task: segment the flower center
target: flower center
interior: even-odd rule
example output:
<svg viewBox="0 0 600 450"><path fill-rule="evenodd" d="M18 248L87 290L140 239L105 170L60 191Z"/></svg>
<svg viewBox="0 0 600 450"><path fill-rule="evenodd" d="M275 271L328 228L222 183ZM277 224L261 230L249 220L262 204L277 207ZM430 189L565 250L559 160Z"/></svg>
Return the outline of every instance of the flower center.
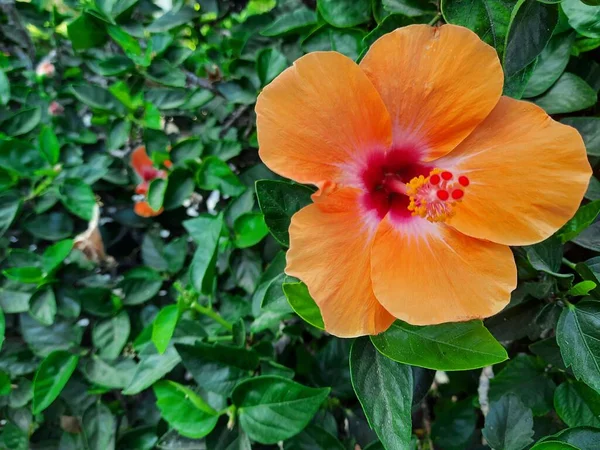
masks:
<svg viewBox="0 0 600 450"><path fill-rule="evenodd" d="M369 160L367 166L360 176L364 190L362 205L365 210L377 223L389 213L391 221L398 222L408 221L419 216L431 222L440 222L446 220L454 215L454 207L464 196L470 181L465 175L453 173L451 171L432 167L420 161L419 155L405 149L393 151L383 156L376 156Z"/></svg>
<svg viewBox="0 0 600 450"><path fill-rule="evenodd" d="M444 171L440 169L433 169L427 177L421 175L412 179L410 182L406 184L406 189L410 202L407 209L411 211L413 216L419 216L424 218L431 222L439 222L444 221L451 217L455 214L454 207L456 203L461 201L470 182L469 178L464 175L456 176L451 171Z"/></svg>

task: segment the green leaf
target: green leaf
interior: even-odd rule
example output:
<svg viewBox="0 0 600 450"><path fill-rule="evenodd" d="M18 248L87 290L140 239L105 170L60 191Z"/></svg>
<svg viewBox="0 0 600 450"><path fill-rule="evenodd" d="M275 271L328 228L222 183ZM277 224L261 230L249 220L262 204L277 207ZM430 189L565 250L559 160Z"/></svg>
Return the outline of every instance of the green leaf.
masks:
<svg viewBox="0 0 600 450"><path fill-rule="evenodd" d="M595 104L597 100L597 94L591 86L579 77L571 73L565 72L548 91L534 101L537 105L541 107L549 114L561 114L578 111L589 108Z"/></svg>
<svg viewBox="0 0 600 450"><path fill-rule="evenodd" d="M223 225L223 215L215 216L204 215L182 222L185 228L198 245L191 263L190 270L190 276L192 284L198 293L210 293L212 290L215 273L216 256L219 238Z"/></svg>
<svg viewBox="0 0 600 450"><path fill-rule="evenodd" d="M56 164L59 160L60 152L60 145L58 139L55 134L52 128L44 126L41 131L39 139L40 150L45 159L52 165Z"/></svg>
<svg viewBox="0 0 600 450"><path fill-rule="evenodd" d="M580 207L573 218L570 219L557 233L563 243L565 243L577 237L578 235L592 224L598 216L600 212L600 201L595 201Z"/></svg>
<svg viewBox="0 0 600 450"><path fill-rule="evenodd" d="M11 136L19 136L30 132L38 125L41 119L41 109L37 106L32 108L26 108L19 111L8 118L2 125L2 131Z"/></svg>
<svg viewBox="0 0 600 450"><path fill-rule="evenodd" d="M302 48L305 52L322 51L330 50L339 52L349 57L355 61L365 48L363 41L366 35L364 31L356 29L341 29L329 26L322 26L309 35L307 38L302 41Z"/></svg>
<svg viewBox="0 0 600 450"><path fill-rule="evenodd" d="M0 237L7 231L14 220L22 204L20 197L13 192L8 192L0 195Z"/></svg>
<svg viewBox="0 0 600 450"><path fill-rule="evenodd" d="M24 283L38 283L42 281L44 277L42 270L38 267L12 267L3 270L2 272L7 278Z"/></svg>
<svg viewBox="0 0 600 450"><path fill-rule="evenodd" d="M131 130L131 122L124 120L116 120L112 125L109 131L106 143L106 151L120 150L128 141Z"/></svg>
<svg viewBox="0 0 600 450"><path fill-rule="evenodd" d="M420 0L382 0L382 4L384 9L390 12L404 15L410 17L415 17L433 13L435 15L435 4L428 2L423 2Z"/></svg>
<svg viewBox="0 0 600 450"><path fill-rule="evenodd" d="M597 284L593 281L586 280L578 283L571 288L568 292L570 296L585 296L589 294L593 290L597 287Z"/></svg>
<svg viewBox="0 0 600 450"><path fill-rule="evenodd" d="M600 394L581 382L563 382L556 390L554 396L554 406L558 415L569 427L586 426L600 428Z"/></svg>
<svg viewBox="0 0 600 450"><path fill-rule="evenodd" d="M193 345L176 344L176 348L186 369L191 373L198 385L209 391L217 393L228 397L236 385L241 381L248 378L251 372L257 368L259 363L258 354L253 350L216 344L205 344L199 342Z"/></svg>
<svg viewBox="0 0 600 450"><path fill-rule="evenodd" d="M311 203L312 190L304 186L287 182L270 180L260 180L256 182L256 189L259 205L264 215L266 224L274 238L283 245L289 246L289 236L288 229L290 225L292 215L305 206Z"/></svg>
<svg viewBox="0 0 600 450"><path fill-rule="evenodd" d="M318 425L310 424L299 434L290 439L285 442L284 450L344 450L345 448L343 444L338 440L336 436Z"/></svg>
<svg viewBox="0 0 600 450"><path fill-rule="evenodd" d="M53 290L50 288L42 288L42 289L34 293L30 300L30 315L40 322L42 324L47 326L53 324L57 311L57 305L55 296Z"/></svg>
<svg viewBox="0 0 600 450"><path fill-rule="evenodd" d="M147 345L140 354L140 361L137 366L136 370L131 382L122 392L125 395L134 395L141 392L162 378L174 368L181 360L174 347L169 346L164 354L157 354L153 345Z"/></svg>
<svg viewBox="0 0 600 450"><path fill-rule="evenodd" d="M210 156L205 158L196 175L196 183L200 189L211 190L218 190L223 194L229 196L239 196L246 188L225 162L214 156Z"/></svg>
<svg viewBox="0 0 600 450"><path fill-rule="evenodd" d="M166 189L164 197L163 206L167 211L180 207L184 202L187 199L194 193L195 183L192 173L186 169L180 168L175 168L169 175L169 182Z"/></svg>
<svg viewBox="0 0 600 450"><path fill-rule="evenodd" d="M156 178L150 182L147 198L148 202L150 206L154 211L158 211L162 208L167 187L168 183L168 179Z"/></svg>
<svg viewBox="0 0 600 450"><path fill-rule="evenodd" d="M112 76L121 75L129 71L135 67L132 61L123 55L113 55L105 59L99 60L93 60L85 61L92 71L101 76Z"/></svg>
<svg viewBox="0 0 600 450"><path fill-rule="evenodd" d="M279 36L290 33L298 32L317 23L317 16L315 12L304 7L302 7L281 15L268 26L262 30L260 34L263 36L272 37Z"/></svg>
<svg viewBox="0 0 600 450"><path fill-rule="evenodd" d="M582 450L577 447L563 442L555 441L545 441L543 442L539 442L529 449L531 450Z"/></svg>
<svg viewBox="0 0 600 450"><path fill-rule="evenodd" d="M579 0L564 0L561 4L562 9L567 17L569 23L580 35L592 38L600 38L600 20L598 19L600 15L600 5L593 6L585 3Z"/></svg>
<svg viewBox="0 0 600 450"><path fill-rule="evenodd" d="M36 372L33 383L33 413L38 414L47 408L58 396L68 381L76 367L80 356L71 354L65 351L56 351L49 354L41 363Z"/></svg>
<svg viewBox="0 0 600 450"><path fill-rule="evenodd" d="M571 126L577 129L583 138L588 155L595 156L600 156L600 118L596 117L569 117L567 118L561 119L561 123Z"/></svg>
<svg viewBox="0 0 600 450"><path fill-rule="evenodd" d="M410 366L395 362L379 353L373 346L367 337L356 339L352 346L350 356L350 369L353 388L361 404L371 428L375 431L387 450L402 450L409 447L412 433L411 413L413 390L413 373Z"/></svg>
<svg viewBox="0 0 600 450"><path fill-rule="evenodd" d="M0 105L6 105L10 100L11 96L10 87L10 83L4 72L5 71L0 70Z"/></svg>
<svg viewBox="0 0 600 450"><path fill-rule="evenodd" d="M446 371L475 369L502 362L508 359L506 351L492 336L480 320L427 326L416 326L397 320L392 325L386 332L371 337L372 342L381 353L395 361L426 368Z"/></svg>
<svg viewBox="0 0 600 450"><path fill-rule="evenodd" d="M531 409L527 408L515 395L510 394L502 397L496 402L491 403L489 411L485 419L485 426L481 432L492 449L496 450L520 450L533 442L534 428L533 415Z"/></svg>
<svg viewBox="0 0 600 450"><path fill-rule="evenodd" d="M91 382L97 385L110 389L123 389L130 384L135 372L136 365L133 359L124 359L107 362L93 354L92 358L85 361L81 369L84 376Z"/></svg>
<svg viewBox="0 0 600 450"><path fill-rule="evenodd" d="M288 65L287 60L283 54L274 48L265 48L258 53L256 66L258 75L261 82L261 86L264 86L268 84L284 70Z"/></svg>
<svg viewBox="0 0 600 450"><path fill-rule="evenodd" d="M562 431L552 436L543 439L543 441L552 442L559 442L571 445L574 448L580 450L596 450L598 439L600 439L600 430L587 427L580 427L576 428L570 428ZM543 450L563 450L568 448L566 447L561 448L557 447L553 448L549 447ZM536 444L532 449L538 446L540 444ZM535 450L542 450L541 446L540 449Z"/></svg>
<svg viewBox="0 0 600 450"><path fill-rule="evenodd" d="M174 9L164 14L149 25L146 30L153 33L168 31L176 27L187 23L192 24L194 19L200 15L192 8L185 6L178 10Z"/></svg>
<svg viewBox="0 0 600 450"><path fill-rule="evenodd" d="M99 349L99 355L104 358L109 359L115 359L119 356L129 337L130 331L130 321L127 312L122 311L113 317L96 323L92 331L92 342L95 347Z"/></svg>
<svg viewBox="0 0 600 450"><path fill-rule="evenodd" d="M92 220L94 209L96 206L96 201L95 196L90 186L82 180L77 178L67 178L59 188L59 193L61 201L66 208L68 210L75 215L89 222Z"/></svg>
<svg viewBox="0 0 600 450"><path fill-rule="evenodd" d="M195 392L191 389L180 384L170 381L163 380L156 383L153 388L157 400L156 404L163 418L182 435L191 438L200 438L205 436L211 432L215 427L218 421L219 413L210 406Z"/></svg>
<svg viewBox="0 0 600 450"><path fill-rule="evenodd" d="M306 285L300 281L296 283L283 283L282 287L285 295L292 309L304 320L318 329L324 330L325 328L323 320L318 306L312 298Z"/></svg>
<svg viewBox="0 0 600 450"><path fill-rule="evenodd" d="M584 382L598 392L600 391L600 302L587 300L580 302L575 306L571 305L564 309L559 320L556 331L557 340L565 365L571 368L576 378Z"/></svg>
<svg viewBox="0 0 600 450"><path fill-rule="evenodd" d="M435 447L450 450L462 450L469 447L469 443L476 428L477 417L473 405L473 401L470 397L466 399L456 402L444 409L441 413L436 415L436 419L433 423L431 433Z"/></svg>
<svg viewBox="0 0 600 450"><path fill-rule="evenodd" d="M106 40L105 24L89 13L85 12L67 25L67 31L70 42L75 50L84 50L102 45Z"/></svg>
<svg viewBox="0 0 600 450"><path fill-rule="evenodd" d="M510 0L501 2L486 0L441 0L441 10L446 22L466 27L472 30L483 40L494 47L502 59L512 12L518 0Z"/></svg>
<svg viewBox="0 0 600 450"><path fill-rule="evenodd" d="M89 84L87 85L76 85L70 86L70 90L78 100L92 108L114 114L121 114L124 110L123 104L108 90L99 86Z"/></svg>
<svg viewBox="0 0 600 450"><path fill-rule="evenodd" d="M287 379L275 376L260 376L239 383L234 390L232 396L233 403L237 408L240 425L250 438L262 444L273 444L291 437L297 434L305 428L329 393L330 388L311 388Z"/></svg>
<svg viewBox="0 0 600 450"><path fill-rule="evenodd" d="M0 349L1 351L5 338L5 333L6 327L5 316L3 311L1 307L0 310Z"/></svg>
<svg viewBox="0 0 600 450"><path fill-rule="evenodd" d="M88 450L97 450L114 449L115 445L114 441L117 427L116 419L111 413L107 406L100 402L95 402L85 410L82 419L82 426Z"/></svg>
<svg viewBox="0 0 600 450"><path fill-rule="evenodd" d="M149 300L155 296L161 288L163 281L162 277L155 271L149 267L139 266L125 273L123 280L119 283L119 287L123 290L124 294L123 304L128 305L136 305L141 304Z"/></svg>
<svg viewBox="0 0 600 450"><path fill-rule="evenodd" d="M533 62L542 52L550 39L558 21L558 8L554 5L545 4L535 0L519 0L513 10L506 40L505 51L503 59L503 65L506 75L510 76L520 71Z"/></svg>
<svg viewBox="0 0 600 450"><path fill-rule="evenodd" d="M64 239L69 237L72 235L74 226L73 221L68 214L59 212L51 212L53 213L44 214L37 216L24 224L25 229L34 236L38 238L53 241Z"/></svg>
<svg viewBox="0 0 600 450"><path fill-rule="evenodd" d="M253 246L260 242L269 232L263 214L259 212L250 212L248 213L244 213L235 220L233 228L235 235L235 245L239 248L244 248Z"/></svg>
<svg viewBox="0 0 600 450"><path fill-rule="evenodd" d="M170 158L174 165L179 165L183 164L187 161L195 161L199 159L203 153L204 147L202 141L197 138L189 138L181 141L174 145L170 153Z"/></svg>
<svg viewBox="0 0 600 450"><path fill-rule="evenodd" d="M334 26L340 28L346 28L355 26L366 22L371 19L371 0L317 0L317 9L325 21Z"/></svg>
<svg viewBox="0 0 600 450"><path fill-rule="evenodd" d="M65 239L67 240L60 241L46 248L42 256L42 267L44 272L48 274L55 270L65 260L72 250L74 243L73 239Z"/></svg>
<svg viewBox="0 0 600 450"><path fill-rule="evenodd" d="M528 82L525 90L523 96L527 98L541 95L553 85L563 73L569 60L571 48L575 40L575 33L567 32L552 37L540 55L536 66Z"/></svg>
<svg viewBox="0 0 600 450"><path fill-rule="evenodd" d="M494 402L507 394L513 394L519 398L527 408L530 408L535 416L543 415L552 409L552 399L555 386L552 380L548 378L544 371L545 366L533 357L523 354L519 354L508 362L506 366L490 381L489 399Z"/></svg>
<svg viewBox="0 0 600 450"><path fill-rule="evenodd" d="M128 57L137 65L144 67L149 66L152 58L152 47L150 40L145 50L142 50L138 40L126 32L122 28L115 26L108 26L108 35L120 46Z"/></svg>
<svg viewBox="0 0 600 450"><path fill-rule="evenodd" d="M152 341L160 354L165 352L169 344L174 332L180 315L179 308L177 305L168 305L160 310L153 322L152 331Z"/></svg>
<svg viewBox="0 0 600 450"><path fill-rule="evenodd" d="M525 248L527 257L532 267L537 270L547 273L556 277L572 277L568 274L560 274L559 272L562 261L562 244L560 238L556 236L552 236L544 241L534 245Z"/></svg>

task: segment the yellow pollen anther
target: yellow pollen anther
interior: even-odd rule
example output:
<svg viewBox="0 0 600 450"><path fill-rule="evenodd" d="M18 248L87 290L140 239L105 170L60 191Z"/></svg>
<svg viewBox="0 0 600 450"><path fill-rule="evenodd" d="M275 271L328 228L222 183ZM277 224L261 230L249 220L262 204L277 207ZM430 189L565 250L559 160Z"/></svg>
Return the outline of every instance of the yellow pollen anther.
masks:
<svg viewBox="0 0 600 450"><path fill-rule="evenodd" d="M424 218L431 222L444 222L455 214L454 208L456 204L461 201L464 196L466 187L470 184L470 180L464 175L456 176L449 171L436 168L431 171L427 177L421 175L410 180L406 185L406 190L410 201L408 207L413 216L419 216Z"/></svg>

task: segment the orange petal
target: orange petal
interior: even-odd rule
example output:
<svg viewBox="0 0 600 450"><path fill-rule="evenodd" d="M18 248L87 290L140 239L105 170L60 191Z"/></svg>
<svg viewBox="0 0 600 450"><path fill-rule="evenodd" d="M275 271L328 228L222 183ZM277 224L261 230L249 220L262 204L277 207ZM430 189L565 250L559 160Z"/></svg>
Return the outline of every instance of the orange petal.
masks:
<svg viewBox="0 0 600 450"><path fill-rule="evenodd" d="M144 146L140 146L133 151L131 155L131 165L134 169L138 175L142 176L143 170L144 168L149 166L152 167L153 163L147 154Z"/></svg>
<svg viewBox="0 0 600 450"><path fill-rule="evenodd" d="M539 107L531 103L503 97L489 117L453 152L438 162L441 167L447 167L468 176L471 182L462 201L455 208L456 214L448 223L456 229L471 236L508 245L529 245L543 240L550 236L575 214L586 191L591 174L584 144L580 135L575 129L553 120Z"/></svg>
<svg viewBox="0 0 600 450"><path fill-rule="evenodd" d="M391 142L391 128L389 116L382 100L370 81L352 60L336 52L316 52L301 57L265 88L259 96L256 105L259 154L264 163L276 173L299 182L316 184L327 180L339 182L355 175L370 153L386 151Z"/></svg>
<svg viewBox="0 0 600 450"><path fill-rule="evenodd" d="M318 203L307 206L293 216L290 228L290 247L287 253L287 262L286 273L299 278L306 283L311 295L319 306L324 320L325 328L328 332L340 337L352 337L383 332L390 326L394 319L377 301L373 294L370 276L370 251L374 229L369 229L362 220L358 201L360 192L351 188L342 188L326 196L320 197Z"/></svg>
<svg viewBox="0 0 600 450"><path fill-rule="evenodd" d="M436 225L421 219L414 219L416 231L405 227L398 227L387 218L379 226L372 248L371 275L376 298L394 316L413 325L428 325L489 317L503 309L509 303L511 291L515 288L517 279L516 267L510 247L468 237L444 225Z"/></svg>
<svg viewBox="0 0 600 450"><path fill-rule="evenodd" d="M157 211L152 209L146 200L141 202L136 202L134 206L134 212L138 215L142 217L152 217L160 215L163 211L163 207Z"/></svg>
<svg viewBox="0 0 600 450"><path fill-rule="evenodd" d="M489 113L500 98L503 86L503 73L496 51L467 28L451 25L432 27L425 25L412 25L397 30L382 37L373 44L360 65L380 93L392 118L394 146L411 144L421 148L427 161L445 155L467 136Z"/></svg>

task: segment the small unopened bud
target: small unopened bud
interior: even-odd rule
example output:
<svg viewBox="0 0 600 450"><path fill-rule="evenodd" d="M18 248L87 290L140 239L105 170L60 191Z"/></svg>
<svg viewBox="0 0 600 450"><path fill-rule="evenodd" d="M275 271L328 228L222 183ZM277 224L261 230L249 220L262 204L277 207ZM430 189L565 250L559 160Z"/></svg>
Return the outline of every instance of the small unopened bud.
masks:
<svg viewBox="0 0 600 450"><path fill-rule="evenodd" d="M44 61L39 64L38 65L36 69L36 74L41 77L50 77L54 76L55 72L55 67L51 62L47 61Z"/></svg>
<svg viewBox="0 0 600 450"><path fill-rule="evenodd" d="M55 101L52 101L49 106L48 109L48 113L53 116L57 116L61 115L64 111L64 107L59 103Z"/></svg>

